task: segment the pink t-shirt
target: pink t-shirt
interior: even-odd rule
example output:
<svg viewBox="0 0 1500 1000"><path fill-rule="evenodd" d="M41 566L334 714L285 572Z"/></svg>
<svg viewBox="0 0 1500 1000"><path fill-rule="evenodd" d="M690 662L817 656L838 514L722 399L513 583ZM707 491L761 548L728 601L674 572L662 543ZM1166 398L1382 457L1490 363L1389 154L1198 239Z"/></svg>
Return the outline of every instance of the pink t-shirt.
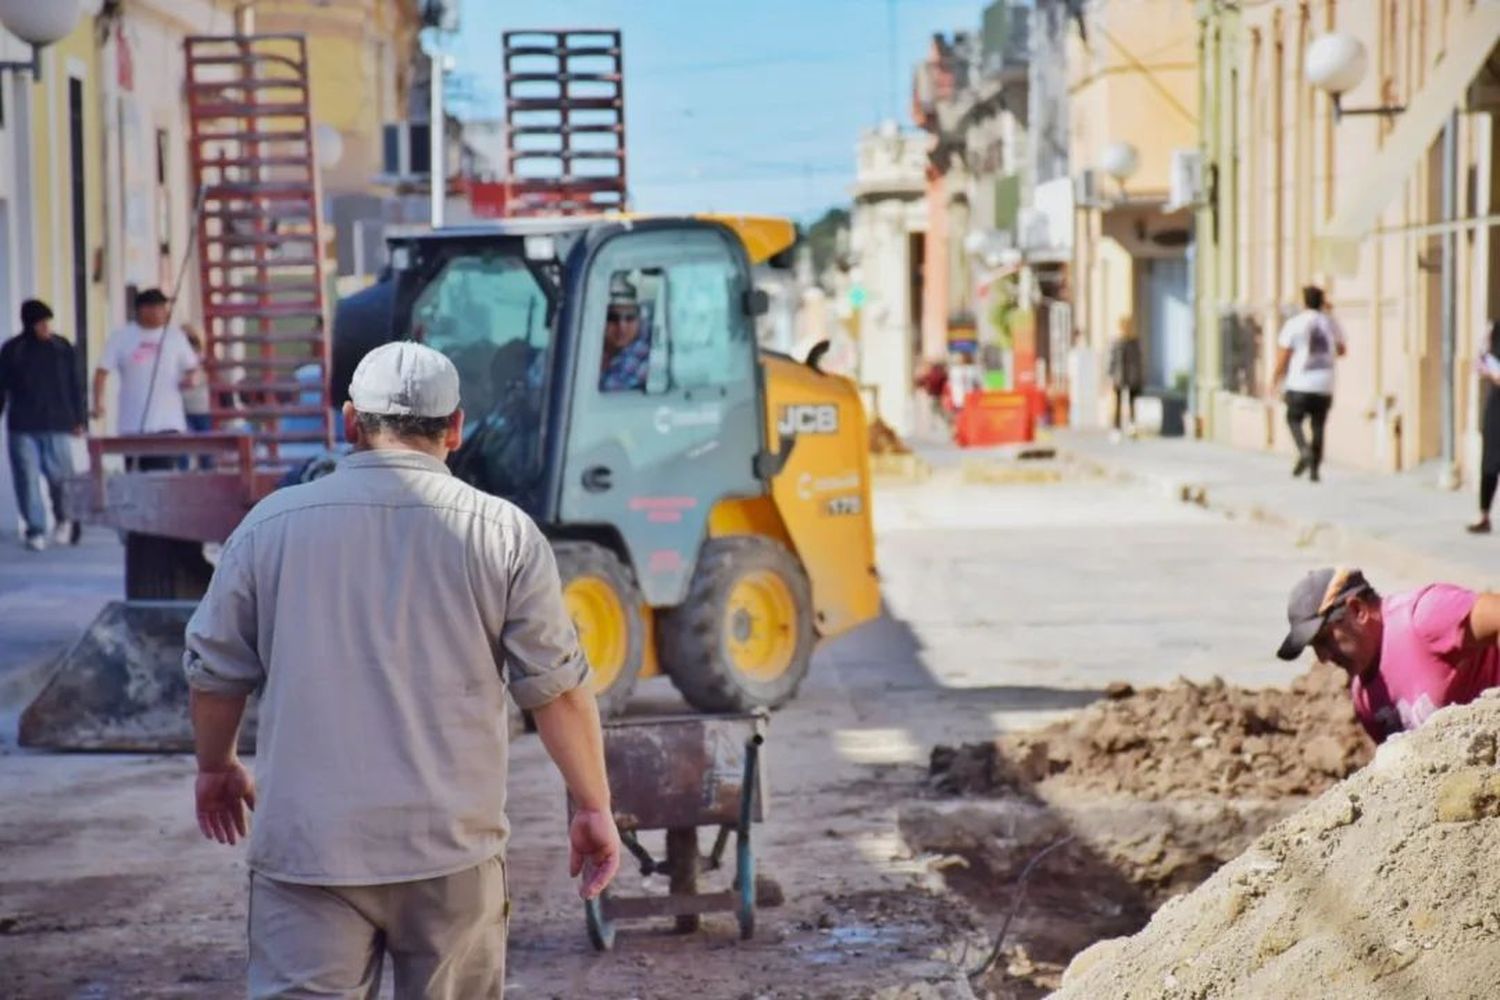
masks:
<svg viewBox="0 0 1500 1000"><path fill-rule="evenodd" d="M1414 591L1385 598L1382 603L1384 627L1379 666L1367 682L1357 676L1350 685L1353 704L1360 722L1378 743L1393 734L1417 728L1439 708L1470 702L1483 690L1500 685L1500 647L1492 642L1473 642L1468 633L1467 620L1477 598L1474 592L1447 584L1433 584Z"/></svg>

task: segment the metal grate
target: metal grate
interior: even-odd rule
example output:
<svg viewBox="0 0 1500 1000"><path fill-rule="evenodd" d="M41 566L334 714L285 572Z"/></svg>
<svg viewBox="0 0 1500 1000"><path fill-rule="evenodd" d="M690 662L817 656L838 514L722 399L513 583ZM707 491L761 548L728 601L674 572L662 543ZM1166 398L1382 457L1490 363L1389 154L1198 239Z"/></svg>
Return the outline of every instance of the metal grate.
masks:
<svg viewBox="0 0 1500 1000"><path fill-rule="evenodd" d="M198 208L199 289L204 323L204 352L215 431L247 433L255 439L258 461L285 465L284 444L333 442L329 403L329 338L326 324L320 200L310 109L307 50L300 34L217 37L196 36L185 39L191 158ZM317 364L316 376L298 377L298 369Z"/></svg>
<svg viewBox="0 0 1500 1000"><path fill-rule="evenodd" d="M503 36L506 110L507 178L506 213L513 216L577 214L625 210L627 195L622 44L620 31L581 29L505 32Z"/></svg>

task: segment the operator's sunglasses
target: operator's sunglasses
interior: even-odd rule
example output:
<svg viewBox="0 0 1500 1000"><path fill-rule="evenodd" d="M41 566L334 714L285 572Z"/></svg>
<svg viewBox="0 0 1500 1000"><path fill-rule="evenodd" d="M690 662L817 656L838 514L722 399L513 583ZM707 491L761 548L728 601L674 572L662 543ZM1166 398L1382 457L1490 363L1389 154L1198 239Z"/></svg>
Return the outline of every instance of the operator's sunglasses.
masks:
<svg viewBox="0 0 1500 1000"><path fill-rule="evenodd" d="M608 323L617 323L636 322L639 318L639 313L635 310L619 311L611 310L607 312L606 319Z"/></svg>

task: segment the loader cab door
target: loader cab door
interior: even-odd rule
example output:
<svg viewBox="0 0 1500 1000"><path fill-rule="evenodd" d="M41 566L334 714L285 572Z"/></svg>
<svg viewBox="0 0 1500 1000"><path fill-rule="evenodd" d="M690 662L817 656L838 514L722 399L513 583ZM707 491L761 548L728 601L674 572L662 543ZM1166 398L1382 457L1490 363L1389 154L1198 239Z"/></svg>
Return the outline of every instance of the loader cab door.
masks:
<svg viewBox="0 0 1500 1000"><path fill-rule="evenodd" d="M599 245L588 262L574 310L575 363L560 493L560 517L564 524L611 526L622 536L646 601L653 606L678 604L685 595L711 508L721 497L761 495L766 488L754 473L754 457L762 446L763 425L753 321L743 308L751 276L742 250L732 235L713 226L682 225L621 232Z"/></svg>

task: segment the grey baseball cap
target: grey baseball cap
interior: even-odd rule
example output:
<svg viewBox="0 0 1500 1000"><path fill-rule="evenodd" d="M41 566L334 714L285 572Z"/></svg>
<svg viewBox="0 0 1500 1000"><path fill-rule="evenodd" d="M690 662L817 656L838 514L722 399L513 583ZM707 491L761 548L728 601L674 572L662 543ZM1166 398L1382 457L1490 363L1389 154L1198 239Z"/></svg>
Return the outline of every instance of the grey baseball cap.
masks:
<svg viewBox="0 0 1500 1000"><path fill-rule="evenodd" d="M1288 603L1289 632L1278 650L1278 656L1284 660L1296 660L1324 626L1328 615L1343 605L1346 598L1372 590L1359 568L1322 568L1308 573L1292 590Z"/></svg>
<svg viewBox="0 0 1500 1000"><path fill-rule="evenodd" d="M441 352L412 341L397 341L380 346L366 354L355 369L349 387L350 400L357 411L370 414L427 417L448 417L460 407L460 379L454 364Z"/></svg>

